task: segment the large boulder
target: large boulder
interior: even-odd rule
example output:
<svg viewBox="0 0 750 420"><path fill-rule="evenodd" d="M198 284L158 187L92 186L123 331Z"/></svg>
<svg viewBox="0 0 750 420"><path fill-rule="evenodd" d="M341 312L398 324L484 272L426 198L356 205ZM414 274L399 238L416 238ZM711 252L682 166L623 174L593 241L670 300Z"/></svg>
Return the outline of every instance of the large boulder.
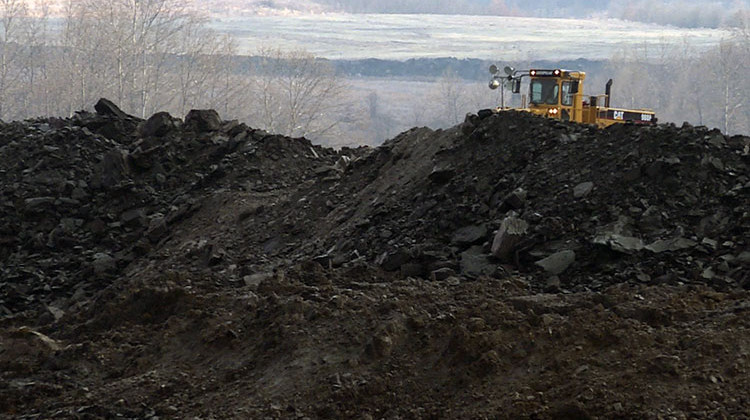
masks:
<svg viewBox="0 0 750 420"><path fill-rule="evenodd" d="M524 238L528 231L529 226L527 222L517 217L510 216L503 220L494 238L491 250L492 254L499 259L505 261L510 260L517 244Z"/></svg>
<svg viewBox="0 0 750 420"><path fill-rule="evenodd" d="M194 109L189 111L185 118L185 124L188 128L198 132L208 132L220 130L222 123L222 121L217 111L210 109Z"/></svg>
<svg viewBox="0 0 750 420"><path fill-rule="evenodd" d="M127 114L119 108L116 104L106 98L102 98L93 106L98 114L108 116L112 116L124 119L131 118L131 116Z"/></svg>
<svg viewBox="0 0 750 420"><path fill-rule="evenodd" d="M145 121L140 128L140 134L145 137L162 137L174 129L178 126L178 120L174 118L167 112L158 112Z"/></svg>
<svg viewBox="0 0 750 420"><path fill-rule="evenodd" d="M571 250L565 250L553 254L543 259L536 262L536 265L542 267L547 272L554 275L559 275L569 268L575 261L575 252Z"/></svg>

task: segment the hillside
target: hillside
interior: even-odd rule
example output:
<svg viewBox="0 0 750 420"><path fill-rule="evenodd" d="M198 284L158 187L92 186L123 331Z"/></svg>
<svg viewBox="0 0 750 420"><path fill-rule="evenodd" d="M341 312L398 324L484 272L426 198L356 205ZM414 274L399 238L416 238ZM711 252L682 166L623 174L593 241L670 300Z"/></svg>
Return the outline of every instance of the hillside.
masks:
<svg viewBox="0 0 750 420"><path fill-rule="evenodd" d="M410 129L378 147L334 150L222 120L214 110L195 110L182 119L159 113L144 121L125 114L114 104L102 99L93 113L81 112L68 119L52 118L0 124L0 418L704 418L750 417L750 340L748 314L750 307L750 138L686 125L618 126L603 130L510 112L483 118L470 114L463 124L446 130Z"/></svg>

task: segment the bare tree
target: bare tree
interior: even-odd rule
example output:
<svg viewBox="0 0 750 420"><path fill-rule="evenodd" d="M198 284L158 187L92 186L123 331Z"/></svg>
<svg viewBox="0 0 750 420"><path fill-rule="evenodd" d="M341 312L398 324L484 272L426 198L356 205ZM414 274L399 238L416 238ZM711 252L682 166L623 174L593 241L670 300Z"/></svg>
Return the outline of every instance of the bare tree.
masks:
<svg viewBox="0 0 750 420"><path fill-rule="evenodd" d="M20 75L17 69L18 61L22 60L23 49L20 39L22 32L22 20L27 17L28 9L24 0L0 0L0 24L2 27L0 33L0 118L6 118L11 111L10 106L9 95L11 90L15 85Z"/></svg>
<svg viewBox="0 0 750 420"><path fill-rule="evenodd" d="M259 112L250 114L249 119L261 125L264 129L292 136L320 136L328 134L338 126L345 107L343 96L345 84L336 74L332 66L302 50L290 51L283 51L279 49L261 49L254 71L253 96L259 99Z"/></svg>
<svg viewBox="0 0 750 420"><path fill-rule="evenodd" d="M176 0L85 0L68 3L62 44L73 56L66 59L71 74L81 75L79 97L86 102L92 85L97 85L97 95L111 95L126 110L144 117L160 105L155 99L159 97L166 63L175 48L177 35L196 20L195 16L187 9L184 1Z"/></svg>
<svg viewBox="0 0 750 420"><path fill-rule="evenodd" d="M738 132L741 127L746 129L747 121L737 121L737 117L741 114L742 109L746 104L748 89L748 81L746 75L747 69L750 65L750 61L747 55L743 53L743 49L736 41L722 41L718 47L707 56L711 63L712 77L716 87L718 107L721 113L720 118L722 130L726 133Z"/></svg>
<svg viewBox="0 0 750 420"><path fill-rule="evenodd" d="M466 87L465 83L454 70L447 68L437 81L438 87L434 94L438 113L435 117L436 124L442 126L448 126L456 124L462 121L464 116L467 111L467 105L468 99L465 91Z"/></svg>

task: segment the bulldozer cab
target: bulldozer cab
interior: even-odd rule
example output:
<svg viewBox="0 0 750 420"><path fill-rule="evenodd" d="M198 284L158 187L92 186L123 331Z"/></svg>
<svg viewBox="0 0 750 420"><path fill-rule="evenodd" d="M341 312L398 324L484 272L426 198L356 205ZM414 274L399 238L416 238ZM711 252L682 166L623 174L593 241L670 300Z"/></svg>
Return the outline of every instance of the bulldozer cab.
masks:
<svg viewBox="0 0 750 420"><path fill-rule="evenodd" d="M528 72L530 78L528 103L530 112L540 115L567 120L580 121L583 103L581 87L585 76L584 72L574 72L560 69L550 70L541 70L533 69Z"/></svg>

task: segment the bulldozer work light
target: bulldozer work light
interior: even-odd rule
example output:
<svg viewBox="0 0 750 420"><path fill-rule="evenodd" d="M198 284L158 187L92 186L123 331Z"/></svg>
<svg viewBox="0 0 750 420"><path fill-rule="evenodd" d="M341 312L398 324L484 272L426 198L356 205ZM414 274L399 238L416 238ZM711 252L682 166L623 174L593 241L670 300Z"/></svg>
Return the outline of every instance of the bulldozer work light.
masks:
<svg viewBox="0 0 750 420"><path fill-rule="evenodd" d="M545 70L533 69L529 71L529 75L532 77L558 77L562 75L562 71L560 69L550 70Z"/></svg>

